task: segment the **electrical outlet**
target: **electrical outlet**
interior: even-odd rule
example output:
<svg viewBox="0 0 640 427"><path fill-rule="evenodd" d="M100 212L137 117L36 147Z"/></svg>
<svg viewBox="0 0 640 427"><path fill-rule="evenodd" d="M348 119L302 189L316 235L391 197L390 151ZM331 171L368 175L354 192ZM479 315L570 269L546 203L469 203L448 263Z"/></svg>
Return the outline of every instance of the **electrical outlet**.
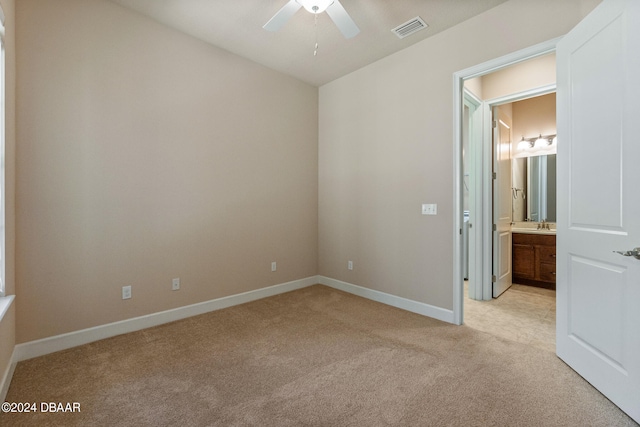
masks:
<svg viewBox="0 0 640 427"><path fill-rule="evenodd" d="M274 272L277 270L277 265L275 261L271 263L271 271Z"/></svg>
<svg viewBox="0 0 640 427"><path fill-rule="evenodd" d="M129 286L123 286L122 289L122 299L130 299L132 296L132 289L131 285L127 285Z"/></svg>
<svg viewBox="0 0 640 427"><path fill-rule="evenodd" d="M172 281L172 290L174 290L175 291L180 289L180 278L174 278Z"/></svg>
<svg viewBox="0 0 640 427"><path fill-rule="evenodd" d="M348 267L347 265L348 270L353 270L353 263L350 259L348 262Z"/></svg>

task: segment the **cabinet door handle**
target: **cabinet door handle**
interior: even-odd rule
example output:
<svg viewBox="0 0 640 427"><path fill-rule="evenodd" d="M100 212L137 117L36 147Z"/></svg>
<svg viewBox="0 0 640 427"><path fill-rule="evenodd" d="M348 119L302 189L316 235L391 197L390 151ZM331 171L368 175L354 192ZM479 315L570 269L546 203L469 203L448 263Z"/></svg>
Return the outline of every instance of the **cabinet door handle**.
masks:
<svg viewBox="0 0 640 427"><path fill-rule="evenodd" d="M551 256L552 258L556 258L556 254L552 254Z"/></svg>

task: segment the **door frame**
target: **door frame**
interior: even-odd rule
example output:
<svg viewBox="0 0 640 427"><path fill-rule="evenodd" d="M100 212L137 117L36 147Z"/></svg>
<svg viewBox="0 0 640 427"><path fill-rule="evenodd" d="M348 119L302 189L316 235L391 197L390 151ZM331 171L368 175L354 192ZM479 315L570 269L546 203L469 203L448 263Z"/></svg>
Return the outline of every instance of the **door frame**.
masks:
<svg viewBox="0 0 640 427"><path fill-rule="evenodd" d="M464 280L462 266L463 187L462 148L462 134L464 95L464 81L500 70L524 61L555 52L559 37L468 68L454 73L453 78L453 104L454 109L453 132L454 137L453 152L454 213L453 250L453 323L459 325L463 323ZM475 176L482 176L482 197L470 197L470 210L472 214L470 221L475 225L469 230L469 240L474 241L476 246L484 245L485 249L492 236L491 201L491 154L486 154L486 143L483 142L482 162L476 160L475 165L482 170L475 170ZM482 287L484 296L486 283L491 287L491 261L487 267L486 258L481 256L487 250L483 250L474 254L475 273L482 277ZM493 105L500 100L490 100L483 109L486 113L490 101ZM483 121L487 120L487 114L483 114ZM483 130L485 137L489 130Z"/></svg>
<svg viewBox="0 0 640 427"><path fill-rule="evenodd" d="M482 131L484 126L482 101L470 91L463 87L463 106L469 107L468 139L468 143L466 156L468 168L468 173L469 177L476 176L476 171L481 171L483 161L481 148L483 135ZM475 257L468 257L468 263L469 267L468 272L468 291L473 299L483 299L482 292L482 274L483 270L482 265ZM477 253L483 251L483 242L473 231L474 224L481 223L481 213L469 218L468 229L468 238L469 254ZM475 199L482 196L482 183L474 179L473 184L470 178L467 182L469 195L469 207L474 207L477 203ZM462 163L463 154L461 150L461 161ZM465 143L461 138L461 144ZM465 186L462 190L464 197L464 190Z"/></svg>

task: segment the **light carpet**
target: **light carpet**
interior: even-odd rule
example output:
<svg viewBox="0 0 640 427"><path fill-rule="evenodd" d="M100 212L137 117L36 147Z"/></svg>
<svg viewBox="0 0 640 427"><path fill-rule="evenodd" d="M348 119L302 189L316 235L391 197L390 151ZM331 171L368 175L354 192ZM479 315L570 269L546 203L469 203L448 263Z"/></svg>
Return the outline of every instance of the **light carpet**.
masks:
<svg viewBox="0 0 640 427"><path fill-rule="evenodd" d="M15 426L75 425L82 426L634 426L634 422L561 361L553 353L461 326L454 326L319 285L32 359L18 363L6 400L10 402L80 402L81 412L70 413L1 414L0 425Z"/></svg>

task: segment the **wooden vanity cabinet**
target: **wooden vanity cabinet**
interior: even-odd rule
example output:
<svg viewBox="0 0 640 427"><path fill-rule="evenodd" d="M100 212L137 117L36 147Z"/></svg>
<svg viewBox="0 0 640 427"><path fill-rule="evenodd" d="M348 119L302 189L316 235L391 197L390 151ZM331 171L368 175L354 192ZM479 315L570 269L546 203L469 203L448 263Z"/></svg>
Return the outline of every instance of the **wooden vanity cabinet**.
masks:
<svg viewBox="0 0 640 427"><path fill-rule="evenodd" d="M512 263L513 283L535 286L555 290L556 286L556 235L512 233Z"/></svg>
<svg viewBox="0 0 640 427"><path fill-rule="evenodd" d="M514 277L530 279L534 279L535 275L535 249L533 245L513 242L512 257L512 268Z"/></svg>

